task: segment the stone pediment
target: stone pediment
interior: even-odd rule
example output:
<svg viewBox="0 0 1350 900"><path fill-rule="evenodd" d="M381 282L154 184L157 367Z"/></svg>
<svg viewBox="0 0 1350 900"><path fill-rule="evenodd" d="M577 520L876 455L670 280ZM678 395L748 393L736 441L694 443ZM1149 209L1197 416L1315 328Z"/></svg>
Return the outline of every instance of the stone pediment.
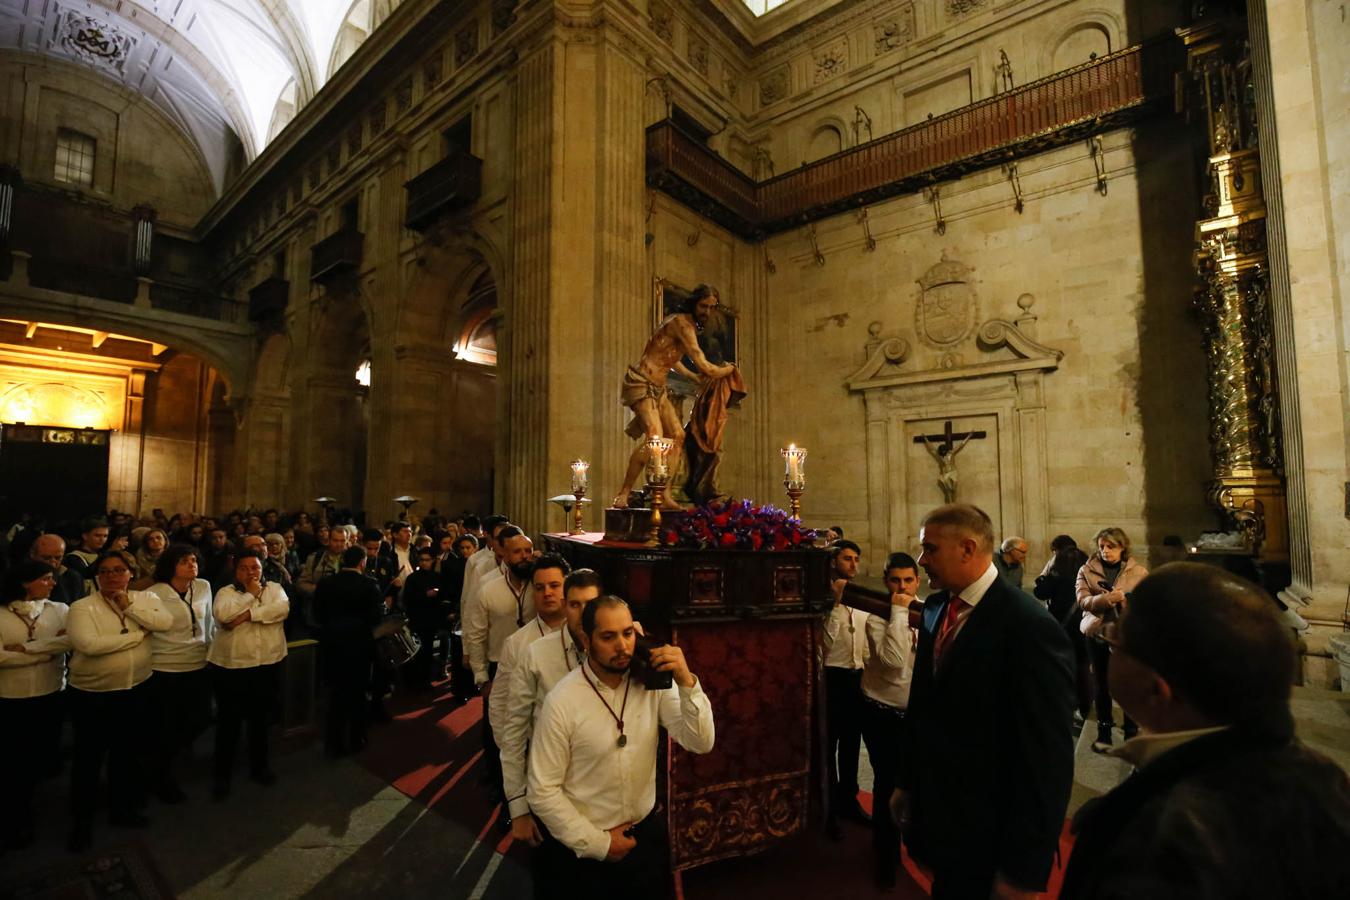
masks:
<svg viewBox="0 0 1350 900"><path fill-rule="evenodd" d="M1039 343L1031 337L1020 324L1001 319L990 319L978 327L970 342L980 355L967 364L958 353L946 352L935 360L936 364L928 367L909 365L912 356L909 342L902 337L875 338L868 344L868 356L864 364L845 380L850 391L866 391L882 388L1057 369L1064 352ZM1035 318L1027 318L1029 325Z"/></svg>

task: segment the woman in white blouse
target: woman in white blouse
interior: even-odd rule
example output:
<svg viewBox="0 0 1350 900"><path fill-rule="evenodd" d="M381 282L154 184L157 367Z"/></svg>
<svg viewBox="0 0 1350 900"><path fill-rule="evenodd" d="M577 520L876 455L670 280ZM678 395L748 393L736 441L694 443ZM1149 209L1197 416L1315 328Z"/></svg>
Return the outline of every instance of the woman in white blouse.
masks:
<svg viewBox="0 0 1350 900"><path fill-rule="evenodd" d="M174 761L209 725L211 713L211 684L207 668L208 648L216 630L212 606L212 590L209 582L199 577L198 550L188 544L173 544L158 556L154 572L154 583L148 590L156 595L173 620L171 627L153 635L151 640L152 666L156 677L150 682L155 734L152 754L156 795L163 802L176 805L186 798L174 775Z"/></svg>
<svg viewBox="0 0 1350 900"><path fill-rule="evenodd" d="M90 847L100 772L107 757L109 822L115 825L144 828L144 780L140 765L148 732L146 683L152 675L150 633L169 628L173 620L154 594L127 589L135 570L135 558L124 550L101 553L92 567L96 590L71 606L66 625L73 647L69 668L69 699L74 725L74 755L71 792L74 824L68 845L77 852Z"/></svg>
<svg viewBox="0 0 1350 900"><path fill-rule="evenodd" d="M0 718L6 738L0 743L0 766L4 771L23 774L9 780L5 815L0 815L0 853L6 848L23 848L32 843L34 835L32 800L36 779L59 771L59 742L63 714L62 691L66 652L72 647L66 632L67 605L48 600L56 581L54 568L40 561L24 560L6 572L0 591L0 646Z"/></svg>
<svg viewBox="0 0 1350 900"><path fill-rule="evenodd" d="M220 589L214 599L214 615L219 628L208 651L217 701L214 797L219 800L229 795L236 747L243 724L247 723L251 779L263 785L275 784L276 777L270 769L267 727L279 695L280 665L287 652L284 624L290 610L288 598L278 583L264 581L261 556L254 550L241 551L235 562L235 582Z"/></svg>

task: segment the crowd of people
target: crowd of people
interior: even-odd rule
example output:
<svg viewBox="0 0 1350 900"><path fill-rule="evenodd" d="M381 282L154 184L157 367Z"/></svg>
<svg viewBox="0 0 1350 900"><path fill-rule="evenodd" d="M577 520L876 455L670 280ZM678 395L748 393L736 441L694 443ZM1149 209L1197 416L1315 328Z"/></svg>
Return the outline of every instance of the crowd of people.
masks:
<svg viewBox="0 0 1350 900"><path fill-rule="evenodd" d="M0 825L5 848L22 848L34 840L34 784L61 771L63 723L72 723L70 848L89 848L100 805L112 826L144 827L148 799L172 805L189 799L177 777L185 750L214 723L212 798L228 800L239 739L246 738L249 778L273 785L268 729L276 717L287 639L317 637L325 702L324 750L336 758L362 749L395 684L416 693L447 677L457 700L482 696L485 787L506 806L512 837L530 847L536 897L588 896L607 889L661 897L669 887L667 836L656 798L659 731L694 753L708 753L715 741L714 709L678 645L645 646L652 678L633 674L643 626L595 572L535 549L529 535L502 516L396 521L376 530L269 510L214 519L157 514L136 526L117 512L64 530L25 520L8 532L0 604L0 715L5 725L5 765L32 777L14 779L14 801ZM1029 542L1019 536L997 541L989 517L973 506L950 503L921 522L919 555L891 552L883 567L889 614L865 611L848 600L864 551L837 527L826 531L834 602L821 627L829 787L825 832L842 839L841 819L871 827L877 885L895 885L902 841L932 873L934 898L1030 897L1044 889L1057 853L1072 783L1075 731L1095 715L1095 749L1138 766L1139 775L1080 810L1062 897L1339 896L1350 871L1332 850L1350 841L1350 788L1342 771L1296 743L1288 706L1295 661L1293 640L1260 588L1216 568L1177 562L1148 574L1121 528L1102 528L1087 553L1062 534L1035 583L1024 585ZM872 814L858 803L859 752L865 743L874 774ZM1118 706L1125 742L1112 739ZM1259 822L1240 814L1266 803Z"/></svg>

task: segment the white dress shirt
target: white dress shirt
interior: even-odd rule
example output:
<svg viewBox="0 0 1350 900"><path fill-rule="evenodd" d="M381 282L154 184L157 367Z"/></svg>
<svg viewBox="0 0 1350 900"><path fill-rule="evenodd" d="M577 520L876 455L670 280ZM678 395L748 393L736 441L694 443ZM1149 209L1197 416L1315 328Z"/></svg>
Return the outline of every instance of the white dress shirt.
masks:
<svg viewBox="0 0 1350 900"><path fill-rule="evenodd" d="M173 620L155 595L145 591L127 591L131 604L119 614L112 603L98 593L92 593L71 605L65 625L73 646L69 667L69 685L80 690L99 692L131 689L148 679L152 673L149 633L169 628Z"/></svg>
<svg viewBox="0 0 1350 900"><path fill-rule="evenodd" d="M519 588L519 594L504 573L491 578L481 585L472 602L462 608L461 613L464 645L477 686L489 681L489 663L500 661L502 648L507 638L535 617L532 587L528 582Z"/></svg>
<svg viewBox="0 0 1350 900"><path fill-rule="evenodd" d="M520 665L523 655L534 642L553 634L565 624L565 618L560 626L550 627L537 614L534 619L518 629L507 638L502 647L494 682L494 688L490 695L487 714L489 722L495 734L504 726L512 673Z"/></svg>
<svg viewBox="0 0 1350 900"><path fill-rule="evenodd" d="M866 659L866 621L869 614L837 602L826 620L823 637L823 646L826 666L847 669L862 669Z"/></svg>
<svg viewBox="0 0 1350 900"><path fill-rule="evenodd" d="M655 807L656 767L659 727L664 726L671 737L689 752L703 754L713 749L715 733L711 704L699 685L650 692L626 676L616 691L599 682L586 664L574 669L546 697L529 749L528 805L545 825L552 836L582 858L604 860L610 848L609 828L642 821ZM619 731L610 708L624 720L625 747L618 746Z"/></svg>
<svg viewBox="0 0 1350 900"><path fill-rule="evenodd" d="M170 613L173 621L169 629L151 635L152 666L155 671L172 672L188 672L203 669L207 662L208 648L216 630L210 582L199 578L193 580L184 594L180 596L170 583L159 582L147 589L159 598L162 606Z"/></svg>
<svg viewBox="0 0 1350 900"><path fill-rule="evenodd" d="M536 711L535 700L536 676L531 670L531 660L536 646L562 654L564 635L568 635L565 618L557 628L550 628L537 616L534 621L525 625L509 638L504 646L490 698L490 721L499 751L503 775L503 784L509 812L512 818L528 812L526 757Z"/></svg>
<svg viewBox="0 0 1350 900"><path fill-rule="evenodd" d="M208 649L208 661L223 668L236 669L272 664L281 661L288 654L283 624L289 613L289 602L284 591L277 582L267 582L257 598L228 584L216 594L213 604L214 617L220 625ZM223 625L246 611L251 609L251 619L230 630Z"/></svg>
<svg viewBox="0 0 1350 900"><path fill-rule="evenodd" d="M63 603L42 600L34 602L35 607L21 618L13 604L0 609L0 699L25 699L48 695L62 689L65 670L65 654L73 647L69 636L65 632L69 607ZM24 651L18 652L2 649L11 645L24 645Z"/></svg>
<svg viewBox="0 0 1350 900"><path fill-rule="evenodd" d="M955 632L950 640L954 641L958 635L974 609L983 598L998 576L998 571L991 561L983 574L974 582L966 587L958 594L966 605L958 615ZM939 632L941 627L939 620Z"/></svg>
<svg viewBox="0 0 1350 900"><path fill-rule="evenodd" d="M864 695L877 702L899 709L907 708L915 651L915 643L908 622L908 609L892 605L889 619L874 615L868 615L865 628L869 653L861 678L861 687Z"/></svg>
<svg viewBox="0 0 1350 900"><path fill-rule="evenodd" d="M461 619L464 610L468 609L476 600L477 593L484 581L489 580L502 572L503 568L490 548L485 547L475 552L466 562L464 579L461 594Z"/></svg>
<svg viewBox="0 0 1350 900"><path fill-rule="evenodd" d="M398 567L396 578L405 579L415 569L411 554L411 545L407 548L401 548L394 544L394 554Z"/></svg>

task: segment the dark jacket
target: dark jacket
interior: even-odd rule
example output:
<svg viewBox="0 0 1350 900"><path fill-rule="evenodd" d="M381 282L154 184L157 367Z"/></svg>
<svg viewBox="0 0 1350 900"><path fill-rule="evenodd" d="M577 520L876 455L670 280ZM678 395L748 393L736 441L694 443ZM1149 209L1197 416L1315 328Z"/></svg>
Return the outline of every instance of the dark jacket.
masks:
<svg viewBox="0 0 1350 900"><path fill-rule="evenodd" d="M1020 887L1044 889L1056 852L1073 779L1074 666L1071 645L1061 627L1040 604L999 575L966 620L935 674L932 659L936 632L948 605L946 591L927 597L914 666L899 786L911 793L911 822L905 838L913 856L938 871L999 873Z"/></svg>
<svg viewBox="0 0 1350 900"><path fill-rule="evenodd" d="M416 570L406 577L400 599L402 605L408 617L408 621L413 631L420 634L434 631L447 625L447 621L450 610L450 604L440 599L440 590L441 574L433 570ZM428 595L434 589L437 593Z"/></svg>
<svg viewBox="0 0 1350 900"><path fill-rule="evenodd" d="M343 570L322 580L316 588L313 603L315 619L320 629L320 641L326 647L348 651L367 650L373 647L372 629L381 622L383 611L382 591L375 582L355 570Z"/></svg>
<svg viewBox="0 0 1350 900"><path fill-rule="evenodd" d="M1350 782L1338 765L1286 739L1255 736L1231 730L1195 739L1152 760L1113 791L1086 804L1074 818L1076 839L1060 896L1063 900L1183 900L1309 900L1350 896Z"/></svg>

